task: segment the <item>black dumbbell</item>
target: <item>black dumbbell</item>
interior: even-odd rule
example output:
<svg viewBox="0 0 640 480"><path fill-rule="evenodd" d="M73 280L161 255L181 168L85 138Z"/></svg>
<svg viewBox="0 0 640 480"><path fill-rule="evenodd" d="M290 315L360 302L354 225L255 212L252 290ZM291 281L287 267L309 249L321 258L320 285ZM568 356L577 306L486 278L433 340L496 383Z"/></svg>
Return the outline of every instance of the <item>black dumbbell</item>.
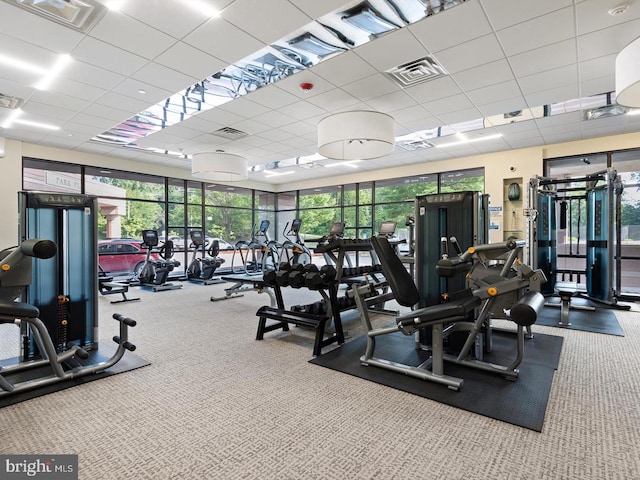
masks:
<svg viewBox="0 0 640 480"><path fill-rule="evenodd" d="M329 265L325 265L321 267L319 272L310 273L306 275L305 279L305 283L308 288L312 290L318 290L322 288L326 288L330 286L335 280L336 276L336 270L333 266Z"/></svg>
<svg viewBox="0 0 640 480"><path fill-rule="evenodd" d="M275 270L266 270L263 275L263 279L264 285L268 287L272 287L276 285L276 281L277 273Z"/></svg>
<svg viewBox="0 0 640 480"><path fill-rule="evenodd" d="M288 284L293 288L302 288L305 284L305 278L304 265L299 263L292 266L288 276Z"/></svg>
<svg viewBox="0 0 640 480"><path fill-rule="evenodd" d="M275 277L276 284L282 287L284 286L288 286L288 280L289 274L293 266L293 265L284 262L280 264L280 268L276 274L276 279Z"/></svg>

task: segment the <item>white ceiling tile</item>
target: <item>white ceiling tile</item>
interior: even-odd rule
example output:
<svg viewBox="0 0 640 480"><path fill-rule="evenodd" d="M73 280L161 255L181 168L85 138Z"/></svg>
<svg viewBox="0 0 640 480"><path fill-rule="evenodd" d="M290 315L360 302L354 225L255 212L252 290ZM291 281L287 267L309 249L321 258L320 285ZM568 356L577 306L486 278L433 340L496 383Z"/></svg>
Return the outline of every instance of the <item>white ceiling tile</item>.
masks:
<svg viewBox="0 0 640 480"><path fill-rule="evenodd" d="M147 60L137 55L124 51L106 43L90 37L85 37L71 52L72 57L89 64L126 76L130 75L147 63Z"/></svg>
<svg viewBox="0 0 640 480"><path fill-rule="evenodd" d="M153 104L147 101L134 99L129 96L122 95L114 92L109 92L96 100L96 104L112 107L121 111L129 112L127 118L147 109Z"/></svg>
<svg viewBox="0 0 640 480"><path fill-rule="evenodd" d="M425 122L429 121L433 122L430 128L433 127L440 126L441 122L430 114L425 108L419 105L394 111L393 116L397 124L398 123L405 124L409 122L417 120Z"/></svg>
<svg viewBox="0 0 640 480"><path fill-rule="evenodd" d="M274 128L274 129L263 132L254 136L258 138L263 138L265 142L279 142L285 139L290 138L294 136L291 132L278 128Z"/></svg>
<svg viewBox="0 0 640 480"><path fill-rule="evenodd" d="M0 19L10 19L10 21L3 21L1 27L2 33L11 36L18 38L30 44L36 45L58 53L69 53L72 48L78 43L83 36L83 34L28 12L18 7L10 5L0 1Z"/></svg>
<svg viewBox="0 0 640 480"><path fill-rule="evenodd" d="M521 78L517 81L524 95L546 90L548 90L567 85L575 85L578 77L578 69L576 64L570 65L541 72Z"/></svg>
<svg viewBox="0 0 640 480"><path fill-rule="evenodd" d="M585 97L607 92L615 91L615 74L611 74L607 76L580 82L580 97Z"/></svg>
<svg viewBox="0 0 640 480"><path fill-rule="evenodd" d="M577 37L578 51L580 61L591 59L608 55L617 55L624 47L637 38L640 30L640 19L628 22Z"/></svg>
<svg viewBox="0 0 640 480"><path fill-rule="evenodd" d="M396 87L394 82L383 74L379 73L343 86L342 88L353 96L365 102L370 99L378 97L395 91Z"/></svg>
<svg viewBox="0 0 640 480"><path fill-rule="evenodd" d="M61 72L60 77L66 80L72 80L76 82L80 82L99 89L105 90L109 90L124 80L125 76L85 62L84 61L74 60Z"/></svg>
<svg viewBox="0 0 640 480"><path fill-rule="evenodd" d="M254 120L259 122L272 128L278 128L284 125L288 125L294 121L290 116L278 111L269 111L262 114L254 116Z"/></svg>
<svg viewBox="0 0 640 480"><path fill-rule="evenodd" d="M528 105L535 107L552 103L579 98L580 93L576 84L572 85L568 85L549 90L534 93L527 95L525 95Z"/></svg>
<svg viewBox="0 0 640 480"><path fill-rule="evenodd" d="M384 71L429 55L429 51L423 46L407 28L399 29L375 40L357 47L354 52L368 63L378 70Z"/></svg>
<svg viewBox="0 0 640 480"><path fill-rule="evenodd" d="M131 78L138 80L161 89L169 91L173 93L183 90L201 80L199 78L186 75L183 73L154 62L150 62L131 75Z"/></svg>
<svg viewBox="0 0 640 480"><path fill-rule="evenodd" d="M106 105L96 103L92 105L91 111L92 115L103 118L108 119L114 121L113 126L123 122L131 117L131 112L119 109ZM73 118L77 120L77 116Z"/></svg>
<svg viewBox="0 0 640 480"><path fill-rule="evenodd" d="M253 101L272 109L277 109L283 106L299 101L299 97L283 90L275 85L268 85L251 93L249 98Z"/></svg>
<svg viewBox="0 0 640 480"><path fill-rule="evenodd" d="M485 64L504 59L504 54L494 34L490 34L475 39L441 51L436 54L436 58L446 71L452 74Z"/></svg>
<svg viewBox="0 0 640 480"><path fill-rule="evenodd" d="M312 70L306 70L283 79L277 82L277 87L301 99L308 99L334 89L335 85L317 74ZM312 90L304 90L299 86L303 83L309 83L313 85ZM264 88L270 88L274 85L270 85Z"/></svg>
<svg viewBox="0 0 640 480"><path fill-rule="evenodd" d="M294 5L305 13L308 17L316 19L345 6L345 0L324 0L320 2L316 0L288 0Z"/></svg>
<svg viewBox="0 0 640 480"><path fill-rule="evenodd" d="M2 78L2 74L0 71L0 90L3 94L20 98L26 100L37 90L27 84L20 82L16 82L8 79Z"/></svg>
<svg viewBox="0 0 640 480"><path fill-rule="evenodd" d="M326 115L326 110L323 109L309 102L301 101L296 103L288 105L280 109L282 113L291 117L291 118L299 120L308 119L315 116L322 115Z"/></svg>
<svg viewBox="0 0 640 480"><path fill-rule="evenodd" d="M338 87L333 89L308 99L309 102L328 111L333 111L354 105L360 101L354 97Z"/></svg>
<svg viewBox="0 0 640 480"><path fill-rule="evenodd" d="M465 94L459 94L441 99L432 101L424 105L427 110L435 116L467 109L473 108L473 105ZM474 118L470 118L466 120L471 120Z"/></svg>
<svg viewBox="0 0 640 480"><path fill-rule="evenodd" d="M160 0L145 0L144 2L134 1L123 2L120 12L129 16L147 25L178 39L183 37L208 20L203 13L195 9L185 8L183 2Z"/></svg>
<svg viewBox="0 0 640 480"><path fill-rule="evenodd" d="M239 130L250 134L251 135L263 132L269 129L270 127L260 122L248 118L238 122L231 125L235 128Z"/></svg>
<svg viewBox="0 0 640 480"><path fill-rule="evenodd" d="M426 18L407 27L426 48L433 53L446 49L492 32L490 25L478 2L470 1Z"/></svg>
<svg viewBox="0 0 640 480"><path fill-rule="evenodd" d="M478 109L473 107L463 109L439 114L438 113L437 118L441 120L442 125L451 125L483 118L483 116Z"/></svg>
<svg viewBox="0 0 640 480"><path fill-rule="evenodd" d="M577 63L576 45L574 40L567 40L562 42L532 50L519 54L510 57L510 62L516 77L521 77L556 68Z"/></svg>
<svg viewBox="0 0 640 480"><path fill-rule="evenodd" d="M250 118L256 115L267 113L269 109L261 104L254 102L248 99L248 96L244 96L220 106L217 108L245 118Z"/></svg>
<svg viewBox="0 0 640 480"><path fill-rule="evenodd" d="M504 82L515 79L513 73L506 58L499 60L458 72L452 75L453 80L464 90L473 90Z"/></svg>
<svg viewBox="0 0 640 480"><path fill-rule="evenodd" d="M405 92L415 99L419 103L425 103L444 98L461 93L460 87L455 83L451 77L447 76L433 79L405 89Z"/></svg>
<svg viewBox="0 0 640 480"><path fill-rule="evenodd" d="M103 116L96 116L92 109L92 114L82 113L76 114L71 120L71 122L85 125L89 126L93 126L94 136L103 132L109 129L118 123L116 120L110 119Z"/></svg>
<svg viewBox="0 0 640 480"><path fill-rule="evenodd" d="M36 91L31 98L32 101L59 107L65 109L82 110L91 104L89 102L78 98L51 91Z"/></svg>
<svg viewBox="0 0 640 480"><path fill-rule="evenodd" d="M163 101L172 96L175 92L167 90L161 89L155 86L132 78L128 78L112 89L112 93L117 93L121 95L133 98L136 101L144 102L148 106L156 104ZM145 94L138 93L140 89L146 92Z"/></svg>
<svg viewBox="0 0 640 480"><path fill-rule="evenodd" d="M171 129L187 128L186 129L202 133L209 133L227 125L227 121L225 118L224 122L217 122L204 116L211 111L211 115L216 115L218 119L223 119L225 115L228 116L228 112L211 110L189 118L179 124L169 127ZM241 117L237 117L237 121L241 120Z"/></svg>
<svg viewBox="0 0 640 480"><path fill-rule="evenodd" d="M219 108L213 108L197 115L197 117L208 122L212 122L216 124L226 126L242 121L245 118L241 116L228 111L223 110Z"/></svg>
<svg viewBox="0 0 640 480"><path fill-rule="evenodd" d="M615 71L615 60L617 53L580 62L578 65L580 80L585 81L600 78L605 74L611 73Z"/></svg>
<svg viewBox="0 0 640 480"><path fill-rule="evenodd" d="M386 113L391 113L395 111L411 107L417 105L416 101L403 91L398 91L368 100L367 103L372 106L375 110Z"/></svg>
<svg viewBox="0 0 640 480"><path fill-rule="evenodd" d="M109 11L89 33L90 36L99 40L148 59L152 59L175 43L176 39L119 12Z"/></svg>
<svg viewBox="0 0 640 480"><path fill-rule="evenodd" d="M350 51L331 58L311 68L311 71L327 80L337 86L342 86L370 76L376 74L377 70L360 57L354 51Z"/></svg>
<svg viewBox="0 0 640 480"><path fill-rule="evenodd" d="M628 10L623 14L613 16L608 14L608 10L621 4L622 2L618 0L590 0L581 2L576 5L577 31L579 35L592 32L624 23L633 20L640 19L640 7L637 3L629 2L630 6Z"/></svg>
<svg viewBox="0 0 640 480"><path fill-rule="evenodd" d="M574 0L539 0L532 2L528 2L508 0L479 0L483 9L491 20L491 23L496 30L500 30L515 24L521 23L533 18L539 17L554 11L571 5Z"/></svg>
<svg viewBox="0 0 640 480"><path fill-rule="evenodd" d="M105 89L99 88L86 83L81 83L71 79L56 78L51 84L48 90L54 92L60 93L83 100L92 102L104 95L107 91Z"/></svg>
<svg viewBox="0 0 640 480"><path fill-rule="evenodd" d="M313 20L286 0L271 0L267 2L260 0L237 0L223 11L222 17L245 32L250 32L254 36L266 44L272 43L282 38Z"/></svg>
<svg viewBox="0 0 640 480"><path fill-rule="evenodd" d="M473 90L467 92L467 95L472 102L477 105L484 105L502 100L519 96L522 93L517 83L513 80L505 82L497 83L493 85Z"/></svg>
<svg viewBox="0 0 640 480"><path fill-rule="evenodd" d="M262 49L264 44L244 31L221 18L210 21L201 26L185 37L183 41L205 52L230 64L245 58ZM229 38L233 38L233 42L228 41Z"/></svg>
<svg viewBox="0 0 640 480"><path fill-rule="evenodd" d="M478 109L485 117L495 115L500 115L505 113L524 109L528 107L526 100L521 96L510 98L498 101L495 101L485 105L477 105Z"/></svg>
<svg viewBox="0 0 640 480"><path fill-rule="evenodd" d="M507 55L513 55L542 47L574 38L575 34L575 28L573 18L573 7L567 7L513 26L499 31L498 30L497 35L504 50Z"/></svg>
<svg viewBox="0 0 640 480"><path fill-rule="evenodd" d="M28 43L14 37L0 33L0 54L7 57L32 64L44 69L49 68L53 65L58 57L58 53L47 48ZM11 69L10 65L2 64L2 70Z"/></svg>
<svg viewBox="0 0 640 480"><path fill-rule="evenodd" d="M154 59L155 62L183 73L189 76L201 79L201 80L219 71L228 66L226 62L207 54L201 50L195 48L184 43L177 43L165 51Z"/></svg>
<svg viewBox="0 0 640 480"><path fill-rule="evenodd" d="M63 108L58 105L55 105L40 103L33 101L29 101L22 107L22 111L30 115L45 117L50 117L50 123L54 123L58 125L73 117L76 111Z"/></svg>

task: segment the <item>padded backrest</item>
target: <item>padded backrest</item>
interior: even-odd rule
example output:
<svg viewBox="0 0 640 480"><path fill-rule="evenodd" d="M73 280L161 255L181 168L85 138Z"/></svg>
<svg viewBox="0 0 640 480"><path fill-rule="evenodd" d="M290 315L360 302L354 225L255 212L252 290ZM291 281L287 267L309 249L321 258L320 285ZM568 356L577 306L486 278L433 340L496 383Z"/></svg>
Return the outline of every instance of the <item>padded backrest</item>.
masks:
<svg viewBox="0 0 640 480"><path fill-rule="evenodd" d="M370 239L372 244L380 262L386 279L392 291L397 302L401 305L407 307L411 307L418 303L420 295L411 275L402 262L389 242L385 237L374 236Z"/></svg>

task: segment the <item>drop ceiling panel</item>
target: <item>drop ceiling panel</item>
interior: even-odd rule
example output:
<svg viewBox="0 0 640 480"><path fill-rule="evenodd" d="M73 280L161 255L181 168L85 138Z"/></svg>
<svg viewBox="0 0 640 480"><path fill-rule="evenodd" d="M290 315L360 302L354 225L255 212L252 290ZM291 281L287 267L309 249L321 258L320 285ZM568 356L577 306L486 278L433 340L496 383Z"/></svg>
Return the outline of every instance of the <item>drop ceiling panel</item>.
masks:
<svg viewBox="0 0 640 480"><path fill-rule="evenodd" d="M417 102L403 91L397 91L392 93L388 94L368 100L367 102L374 110L389 113L399 110L416 106L418 106Z"/></svg>
<svg viewBox="0 0 640 480"><path fill-rule="evenodd" d="M71 120L74 123L78 123L94 127L94 133L91 137L103 132L115 125L117 121L103 116L96 116L93 107L91 110L91 114L85 113L80 113L75 115Z"/></svg>
<svg viewBox="0 0 640 480"><path fill-rule="evenodd" d="M303 101L299 101L299 102L292 104L286 106L280 109L282 113L289 116L294 119L301 120L308 119L315 116L326 115L326 110L313 104L309 102Z"/></svg>
<svg viewBox="0 0 640 480"><path fill-rule="evenodd" d="M124 96L129 97L137 101L145 103L147 107L156 104L165 100L172 95L174 92L162 89L150 84L145 83L131 78L128 78L111 90L113 93L117 93ZM140 93L139 90L144 90L144 94Z"/></svg>
<svg viewBox="0 0 640 480"><path fill-rule="evenodd" d="M21 109L26 113L30 115L44 117L48 117L47 123L51 123L58 125L71 118L75 115L75 111L56 106L49 104L39 103L35 101L30 101Z"/></svg>
<svg viewBox="0 0 640 480"><path fill-rule="evenodd" d="M247 133L251 135L269 130L271 127L262 123L256 121L248 118L243 120L232 125L234 129L235 128L239 130ZM243 139L239 139L235 141L242 144Z"/></svg>
<svg viewBox="0 0 640 480"><path fill-rule="evenodd" d="M221 18L217 18L207 22L185 37L183 41L194 47L198 48L217 58L221 59L229 64L236 62L262 49L265 45L254 37ZM233 43L227 40L233 37Z"/></svg>
<svg viewBox="0 0 640 480"><path fill-rule="evenodd" d="M96 104L103 105L117 109L127 113L125 119L129 118L144 110L148 109L152 102L150 102L139 99L135 99L130 96L123 95L113 92L109 92L96 100Z"/></svg>
<svg viewBox="0 0 640 480"><path fill-rule="evenodd" d="M276 109L299 101L299 97L284 90L275 85L271 85L259 89L251 93L250 99L255 102L271 109Z"/></svg>
<svg viewBox="0 0 640 480"><path fill-rule="evenodd" d="M585 81L581 82L580 87L580 96L583 97L587 96L596 95L605 92L615 91L615 74L611 74L604 77L599 78Z"/></svg>
<svg viewBox="0 0 640 480"><path fill-rule="evenodd" d="M131 78L173 93L183 90L201 80L201 78L193 77L154 62L149 62L136 72L132 74Z"/></svg>
<svg viewBox="0 0 640 480"><path fill-rule="evenodd" d="M494 34L489 34L436 53L436 57L446 71L452 74L485 64L504 59L503 51Z"/></svg>
<svg viewBox="0 0 640 480"><path fill-rule="evenodd" d="M448 97L462 92L459 86L455 83L451 77L447 76L434 79L405 89L405 92L413 98L419 103L424 104L439 99Z"/></svg>
<svg viewBox="0 0 640 480"><path fill-rule="evenodd" d="M263 144L278 142L290 138L294 136L291 132L283 129L276 128L266 131L256 135L255 136L256 140L261 138L264 143ZM246 143L250 143L249 140L251 139L247 139ZM256 142L252 144L257 145Z"/></svg>
<svg viewBox="0 0 640 480"><path fill-rule="evenodd" d="M330 58L312 67L311 71L337 86L343 86L376 74L377 70L360 57L354 51L350 51Z"/></svg>
<svg viewBox="0 0 640 480"><path fill-rule="evenodd" d="M228 66L227 63L191 46L184 43L176 43L154 59L155 62L201 80L215 73Z"/></svg>
<svg viewBox="0 0 640 480"><path fill-rule="evenodd" d="M345 0L323 0L319 2L318 0L288 0L294 5L305 13L310 18L316 19L343 7L345 4Z"/></svg>
<svg viewBox="0 0 640 480"><path fill-rule="evenodd" d="M482 118L482 115L478 109L474 107L467 108L446 113L437 114L437 118L441 120L442 126L456 124Z"/></svg>
<svg viewBox="0 0 640 480"><path fill-rule="evenodd" d="M266 107L248 99L250 96L245 96L215 108L217 108L247 118L266 113L270 110Z"/></svg>
<svg viewBox="0 0 640 480"><path fill-rule="evenodd" d="M330 111L341 109L354 105L360 101L350 94L339 88L335 88L316 96L308 98L308 102Z"/></svg>
<svg viewBox="0 0 640 480"><path fill-rule="evenodd" d="M22 40L6 35L0 33L0 54L7 57L29 63L44 69L51 67L55 62L59 54L46 48L22 41ZM2 65L2 70L8 69L13 70L12 68L6 65Z"/></svg>
<svg viewBox="0 0 640 480"><path fill-rule="evenodd" d="M208 20L203 13L194 9L185 7L184 2L160 0L144 0L143 2L137 1L122 2L121 13L125 14L143 23L177 39L180 39Z"/></svg>
<svg viewBox="0 0 640 480"><path fill-rule="evenodd" d="M148 61L144 58L118 48L96 39L89 37L85 37L71 52L72 57L89 64L126 76L130 75L139 69Z"/></svg>
<svg viewBox="0 0 640 480"><path fill-rule="evenodd" d="M510 63L517 78L530 75L560 67L577 63L576 43L574 39L542 47L519 54L510 57Z"/></svg>
<svg viewBox="0 0 640 480"><path fill-rule="evenodd" d="M492 25L497 31L513 25L522 23L530 19L542 16L549 13L571 5L573 0L539 0L532 2L527 2L508 0L479 0L484 10L491 20Z"/></svg>
<svg viewBox="0 0 640 480"><path fill-rule="evenodd" d="M75 59L60 73L60 78L67 80L71 80L75 82L80 82L90 86L104 90L109 90L123 81L126 77L117 73Z"/></svg>
<svg viewBox="0 0 640 480"><path fill-rule="evenodd" d="M630 2L630 8L623 14L614 16L607 14L608 10L625 2L619 0L591 0L581 2L576 5L576 13L578 29L578 34L581 35L617 25L633 20L640 19L640 6L634 2Z"/></svg>
<svg viewBox="0 0 640 480"><path fill-rule="evenodd" d="M474 106L465 94L459 94L441 99L432 101L427 104L426 107L430 113L436 116L447 113L467 109ZM466 120L471 120L471 118Z"/></svg>
<svg viewBox="0 0 640 480"><path fill-rule="evenodd" d="M508 61L504 59L499 60L458 72L452 76L455 81L462 89L467 91L489 86L515 79Z"/></svg>
<svg viewBox="0 0 640 480"><path fill-rule="evenodd" d="M578 69L576 64L561 67L520 78L518 82L523 93L526 95L567 85L575 85L577 81Z"/></svg>
<svg viewBox="0 0 640 480"><path fill-rule="evenodd" d="M297 121L284 113L277 111L268 111L262 114L256 115L253 119L256 121L271 128L278 128L289 124L295 121Z"/></svg>
<svg viewBox="0 0 640 480"><path fill-rule="evenodd" d="M22 40L25 42L45 48L56 53L68 53L77 43L83 36L81 33L67 28L4 2L0 2L0 19L9 19L11 20L2 22L2 33Z"/></svg>
<svg viewBox="0 0 640 480"><path fill-rule="evenodd" d="M579 74L582 81L600 78L602 77L604 73L609 73L614 72L615 66L615 59L617 55L607 55L605 56L596 58L589 60L583 61L578 64Z"/></svg>
<svg viewBox="0 0 640 480"><path fill-rule="evenodd" d="M308 99L335 88L334 84L319 76L314 71L306 70L283 79L277 82L277 87L301 99ZM303 90L300 86L301 83L310 83L314 87L310 90ZM263 89L269 89L276 88L274 84L263 87Z"/></svg>
<svg viewBox="0 0 640 480"><path fill-rule="evenodd" d="M567 100L579 98L580 93L576 84L564 86L527 95L525 95L528 105L533 107Z"/></svg>
<svg viewBox="0 0 640 480"><path fill-rule="evenodd" d="M355 53L379 71L385 71L395 67L424 57L431 54L416 38L409 30L405 28L390 33L374 41L365 44L355 49Z"/></svg>
<svg viewBox="0 0 640 480"><path fill-rule="evenodd" d="M114 122L112 126L116 125L128 119L132 115L130 111L114 108L110 106L102 104L94 103L91 107L91 114L95 116L111 120Z"/></svg>
<svg viewBox="0 0 640 480"><path fill-rule="evenodd" d="M90 105L90 102L71 96L49 91L36 91L31 98L33 101L58 107L65 109L69 109L77 111L83 110L85 108Z"/></svg>
<svg viewBox="0 0 640 480"><path fill-rule="evenodd" d="M55 92L91 102L96 100L108 92L107 90L93 86L83 82L78 82L72 79L56 78L51 84L49 91Z"/></svg>
<svg viewBox="0 0 640 480"><path fill-rule="evenodd" d="M236 0L223 12L222 17L245 32L250 32L255 37L266 44L272 43L284 37L313 20L289 2L285 0L271 0L267 2L263 0ZM277 12L275 17L273 12Z"/></svg>
<svg viewBox="0 0 640 480"><path fill-rule="evenodd" d="M487 116L498 115L513 111L521 110L530 106L522 95L517 97L509 98L483 105L476 105L485 118ZM534 107L539 105L530 105Z"/></svg>
<svg viewBox="0 0 640 480"><path fill-rule="evenodd" d="M468 97L475 105L484 105L502 100L506 98L513 98L522 94L519 85L515 80L510 80L512 81L503 82L466 92Z"/></svg>
<svg viewBox="0 0 640 480"><path fill-rule="evenodd" d="M605 28L585 35L578 36L578 49L580 61L601 57L608 55L617 55L621 50L638 37L638 32L640 32L640 20L632 20L632 21L620 24L614 27Z"/></svg>
<svg viewBox="0 0 640 480"><path fill-rule="evenodd" d="M109 11L101 20L90 32L90 36L145 58L151 59L158 55L176 42L175 38L165 34L158 30L148 26L141 22L118 12Z"/></svg>
<svg viewBox="0 0 640 480"><path fill-rule="evenodd" d="M211 122L215 124L225 126L229 126L240 121L244 120L244 117L218 108L213 108L213 109L203 112L192 118L188 120L190 127L191 120L195 118L198 119L206 120L207 122Z"/></svg>
<svg viewBox="0 0 640 480"><path fill-rule="evenodd" d="M573 16L573 8L568 7L553 12L498 31L497 35L504 50L507 55L512 55L536 49L556 43L571 39L575 36L575 28Z"/></svg>
<svg viewBox="0 0 640 480"><path fill-rule="evenodd" d="M422 20L408 27L427 49L433 53L437 53L443 50L476 38L483 36L492 32L491 26L477 1L469 1ZM450 34L455 31L455 35Z"/></svg>

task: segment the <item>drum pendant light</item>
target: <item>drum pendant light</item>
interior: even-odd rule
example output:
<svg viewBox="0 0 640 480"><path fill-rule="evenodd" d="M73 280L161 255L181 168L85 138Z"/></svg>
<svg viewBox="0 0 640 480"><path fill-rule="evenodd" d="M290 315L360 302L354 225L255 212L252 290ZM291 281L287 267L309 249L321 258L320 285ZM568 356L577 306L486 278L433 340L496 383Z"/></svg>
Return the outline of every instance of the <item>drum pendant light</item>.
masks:
<svg viewBox="0 0 640 480"><path fill-rule="evenodd" d="M618 55L615 62L615 73L616 101L619 105L636 108L640 108L640 37L625 47Z"/></svg>
<svg viewBox="0 0 640 480"><path fill-rule="evenodd" d="M343 160L363 160L377 158L389 154L394 150L395 142L395 127L393 117L383 113L372 111L349 111L331 115L318 122L318 145L319 153L328 159Z"/></svg>
<svg viewBox="0 0 640 480"><path fill-rule="evenodd" d="M204 152L195 154L192 156L192 176L201 179L222 182L230 182L244 180L248 179L248 161L244 157L223 152Z"/></svg>

